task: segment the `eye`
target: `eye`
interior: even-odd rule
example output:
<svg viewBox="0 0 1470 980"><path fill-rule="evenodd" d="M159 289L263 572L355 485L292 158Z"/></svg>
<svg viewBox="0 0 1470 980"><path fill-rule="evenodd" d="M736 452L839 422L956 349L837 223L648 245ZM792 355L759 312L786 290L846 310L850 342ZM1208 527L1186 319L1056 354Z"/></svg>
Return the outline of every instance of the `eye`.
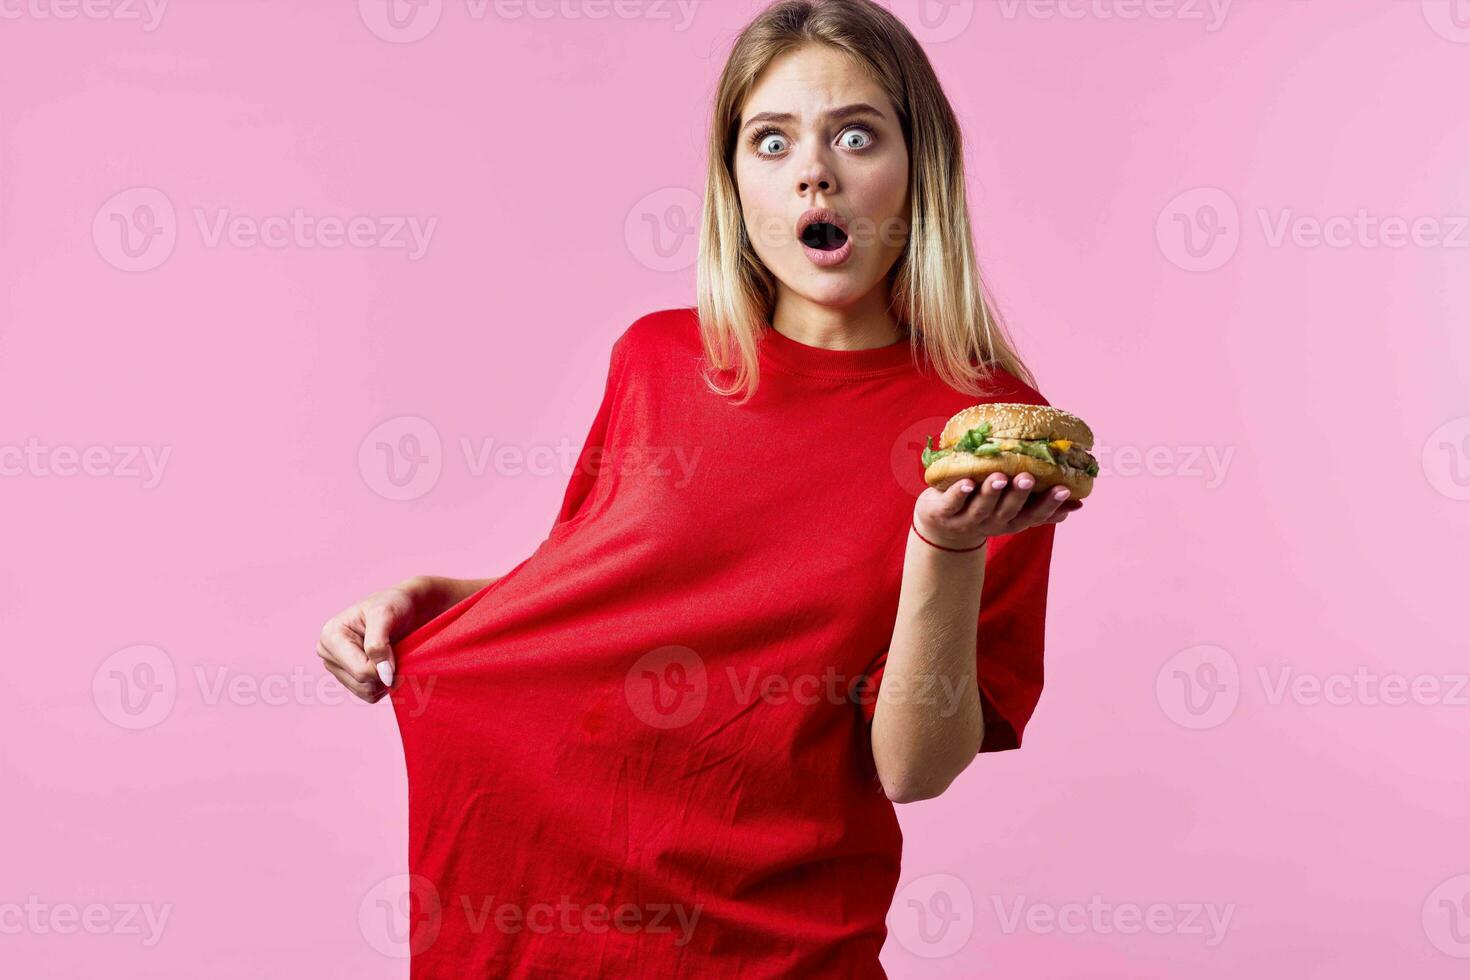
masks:
<svg viewBox="0 0 1470 980"><path fill-rule="evenodd" d="M778 155L786 138L777 130L768 127L758 131L751 137L750 142L758 156L767 157ZM770 149L765 142L769 138L774 138L778 144L775 150Z"/></svg>
<svg viewBox="0 0 1470 980"><path fill-rule="evenodd" d="M867 141L856 145L849 143L843 143L849 149L863 149L872 143L874 137L872 131L864 126L854 126L843 132L842 140L847 140L849 136L858 135Z"/></svg>

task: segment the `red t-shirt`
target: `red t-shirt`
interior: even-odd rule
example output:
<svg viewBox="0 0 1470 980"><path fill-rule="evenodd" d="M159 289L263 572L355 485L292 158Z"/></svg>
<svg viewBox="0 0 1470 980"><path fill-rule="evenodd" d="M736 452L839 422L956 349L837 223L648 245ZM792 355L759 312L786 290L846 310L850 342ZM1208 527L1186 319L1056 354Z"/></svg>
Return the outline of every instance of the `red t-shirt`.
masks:
<svg viewBox="0 0 1470 980"><path fill-rule="evenodd" d="M807 346L766 328L760 347L760 387L753 401L738 407L703 384L697 313L682 307L640 317L613 345L605 394L550 534L529 558L396 644L399 679L392 694L408 769L413 978L508 977L880 978L886 916L899 876L901 837L893 806L877 781L869 742L872 694L894 626L914 499L924 488L918 450L956 412L978 401L913 366L908 340L872 350L840 351ZM1055 527L1045 525L991 540L978 631L978 671L986 729L981 752L1016 748L1040 694L1048 569ZM1047 404L1037 392L1005 373L995 400Z"/></svg>

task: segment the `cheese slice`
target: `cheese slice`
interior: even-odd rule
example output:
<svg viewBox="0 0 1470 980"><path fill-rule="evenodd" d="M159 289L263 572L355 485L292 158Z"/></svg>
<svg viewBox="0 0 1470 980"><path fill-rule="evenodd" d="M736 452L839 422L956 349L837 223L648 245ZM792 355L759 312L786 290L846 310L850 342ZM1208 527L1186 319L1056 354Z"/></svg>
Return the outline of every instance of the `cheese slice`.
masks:
<svg viewBox="0 0 1470 980"><path fill-rule="evenodd" d="M1072 440L1058 439L1049 441L1048 444L1051 448L1064 452L1070 449L1073 444ZM1020 444L1019 440L1002 439L996 440L996 444L1003 450L1015 450Z"/></svg>

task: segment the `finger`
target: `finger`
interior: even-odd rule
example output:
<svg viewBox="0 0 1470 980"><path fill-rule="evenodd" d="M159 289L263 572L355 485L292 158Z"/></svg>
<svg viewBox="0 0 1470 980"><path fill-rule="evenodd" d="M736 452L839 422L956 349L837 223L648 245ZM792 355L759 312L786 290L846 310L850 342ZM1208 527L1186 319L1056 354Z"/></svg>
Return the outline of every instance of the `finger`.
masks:
<svg viewBox="0 0 1470 980"><path fill-rule="evenodd" d="M392 687L395 667L392 649L389 640L393 623L393 618L386 607L380 606L370 606L364 613L365 624L364 633L364 653L368 660L372 664L379 679L385 687Z"/></svg>
<svg viewBox="0 0 1470 980"><path fill-rule="evenodd" d="M370 685L361 683L345 670L328 660L323 662L327 670L335 676L340 683L359 698L370 703L375 703L387 693L385 688L375 681Z"/></svg>
<svg viewBox="0 0 1470 980"><path fill-rule="evenodd" d="M1067 516L1083 507L1083 502L1069 497L1056 510L1053 518L1045 523L1058 523Z"/></svg>
<svg viewBox="0 0 1470 980"><path fill-rule="evenodd" d="M1035 485L1035 477L1028 473L1020 473L1011 481L1011 485L997 505L994 516L996 520L1006 523L1012 522L1030 497L1031 490Z"/></svg>
<svg viewBox="0 0 1470 980"><path fill-rule="evenodd" d="M335 620L324 628L318 643L318 654L325 660L341 668L359 684L369 685L379 683L379 679L374 668L363 651L359 634L342 622Z"/></svg>
<svg viewBox="0 0 1470 980"><path fill-rule="evenodd" d="M973 517L976 521L983 522L991 517L997 504L1002 497L1008 482L1007 476L1001 472L987 477L983 482L979 493L972 495L974 499L969 516Z"/></svg>
<svg viewBox="0 0 1470 980"><path fill-rule="evenodd" d="M1046 521L1061 508L1064 502L1070 498L1071 494L1069 489L1063 486L1051 486L1043 491L1039 490L1033 493L1030 503L1024 508L1020 516L1026 523L1041 523Z"/></svg>
<svg viewBox="0 0 1470 980"><path fill-rule="evenodd" d="M946 516L957 516L965 507L974 488L974 481L968 478L958 480L945 490L940 505L940 512Z"/></svg>

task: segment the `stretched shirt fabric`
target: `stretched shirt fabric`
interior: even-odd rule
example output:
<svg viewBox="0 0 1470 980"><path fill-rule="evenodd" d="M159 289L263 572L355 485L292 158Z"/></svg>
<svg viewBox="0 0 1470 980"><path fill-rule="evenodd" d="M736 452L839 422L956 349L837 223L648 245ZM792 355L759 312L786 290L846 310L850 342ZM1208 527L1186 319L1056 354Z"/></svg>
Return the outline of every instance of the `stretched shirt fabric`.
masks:
<svg viewBox="0 0 1470 980"><path fill-rule="evenodd" d="M880 348L844 351L811 347L763 327L758 393L743 407L704 386L697 311L681 307L641 316L614 342L603 399L549 535L528 559L399 641L394 703L408 772L411 976L416 980L504 977L874 978L886 976L878 961L900 869L901 836L894 809L876 777L868 729L897 612L905 548L916 495L924 489L919 451L953 413L982 400L951 388L913 362L908 339ZM1054 524L990 540L978 632L978 675L985 725L982 752L1016 749L1042 689L1044 616ZM1003 371L991 400L1047 404L1037 392ZM951 707L953 694L912 687L907 696Z"/></svg>

